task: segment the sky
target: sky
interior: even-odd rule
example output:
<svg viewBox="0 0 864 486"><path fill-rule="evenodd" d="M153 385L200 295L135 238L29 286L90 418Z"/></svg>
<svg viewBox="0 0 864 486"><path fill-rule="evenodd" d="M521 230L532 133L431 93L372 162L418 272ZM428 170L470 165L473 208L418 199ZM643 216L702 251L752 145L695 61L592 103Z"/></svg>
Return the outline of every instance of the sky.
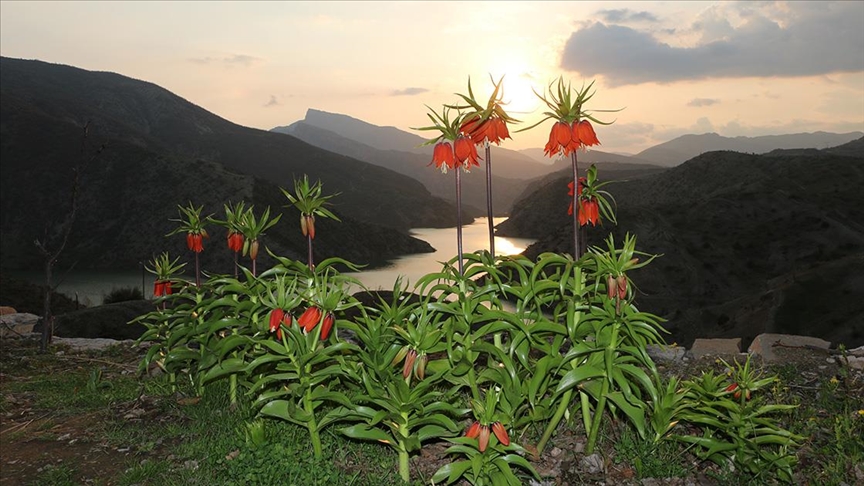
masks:
<svg viewBox="0 0 864 486"><path fill-rule="evenodd" d="M456 93L467 93L469 78L477 98L485 103L492 91L491 79L503 78L506 109L523 123L511 126L512 139L502 145L515 150L544 146L552 121L519 133L513 132L542 120L545 107L532 90L542 94L560 78L576 89L593 82L594 96L584 107L611 125L596 127L603 151L633 154L684 134L715 132L728 137L823 131L842 133L864 130L864 1L718 2L520 2L336 2L150 2L0 1L0 56L39 60L97 71L109 71L156 84L236 124L267 130L303 119L308 108L349 115L374 124L407 130L429 125L428 112L459 101Z"/></svg>

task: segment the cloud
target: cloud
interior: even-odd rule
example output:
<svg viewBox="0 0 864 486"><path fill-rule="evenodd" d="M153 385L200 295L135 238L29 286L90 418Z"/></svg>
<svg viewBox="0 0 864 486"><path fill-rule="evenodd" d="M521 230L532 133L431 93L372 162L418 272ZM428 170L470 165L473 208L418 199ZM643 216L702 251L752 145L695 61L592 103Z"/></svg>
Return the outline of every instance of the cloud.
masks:
<svg viewBox="0 0 864 486"><path fill-rule="evenodd" d="M697 37L694 45L671 45L661 41L663 30L640 30L612 23L594 22L571 34L562 52L561 65L564 69L577 72L587 77L602 75L611 86L652 82L663 83L710 78L761 77L789 77L819 75L836 72L864 72L864 56L860 47L864 44L864 2L815 2L789 2L786 11L755 10L743 5L736 10L710 9L688 27L677 31L676 35L683 36L686 32Z"/></svg>
<svg viewBox="0 0 864 486"><path fill-rule="evenodd" d="M194 58L188 58L189 62L206 65L220 63L229 67L238 65L244 67L249 67L262 60L262 59L253 56L238 54L219 58L212 57Z"/></svg>
<svg viewBox="0 0 864 486"><path fill-rule="evenodd" d="M412 96L424 93L429 92L429 90L425 88L415 87L409 87L404 89L398 90L394 90L390 92L390 96Z"/></svg>
<svg viewBox="0 0 864 486"><path fill-rule="evenodd" d="M657 17L649 12L645 11L636 12L628 9L608 9L598 11L597 15L602 18L605 22L612 23L641 22L641 21L654 22L658 21Z"/></svg>
<svg viewBox="0 0 864 486"><path fill-rule="evenodd" d="M717 99L701 98L695 98L687 103L687 106L696 107L710 106L716 104L721 101Z"/></svg>
<svg viewBox="0 0 864 486"><path fill-rule="evenodd" d="M270 99L267 103L262 106L266 107L269 107L280 106L281 104L275 95L270 95Z"/></svg>

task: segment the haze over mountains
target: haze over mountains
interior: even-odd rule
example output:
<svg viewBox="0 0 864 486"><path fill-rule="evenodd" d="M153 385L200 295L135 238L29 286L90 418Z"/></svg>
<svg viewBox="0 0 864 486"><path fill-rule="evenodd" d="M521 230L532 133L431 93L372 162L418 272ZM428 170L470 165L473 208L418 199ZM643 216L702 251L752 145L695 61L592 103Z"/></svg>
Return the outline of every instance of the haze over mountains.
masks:
<svg viewBox="0 0 864 486"><path fill-rule="evenodd" d="M277 127L271 131L293 135L313 145L402 173L422 182L433 195L455 202L455 192L453 176L442 175L439 171L429 166L432 156L432 146L421 146L428 139L391 127L381 127L344 115L309 109L304 119L287 126ZM496 215L507 215L519 195L523 192L526 184L569 166L568 160L537 160L525 151L515 151L492 145L491 150L493 169L493 198ZM481 160L481 167L472 169L471 173L462 178L463 188L463 203L473 207L470 211L477 216L486 213L477 208L486 208L485 163ZM590 162L601 162L608 171L652 171L659 168L642 160L598 151L588 152L581 157ZM484 157L482 146L477 151Z"/></svg>

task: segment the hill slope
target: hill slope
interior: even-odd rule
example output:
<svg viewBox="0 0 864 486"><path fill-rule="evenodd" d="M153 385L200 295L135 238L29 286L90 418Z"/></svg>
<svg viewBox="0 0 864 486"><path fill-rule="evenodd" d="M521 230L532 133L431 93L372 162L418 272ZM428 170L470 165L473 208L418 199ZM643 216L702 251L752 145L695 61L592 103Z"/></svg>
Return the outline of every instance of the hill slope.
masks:
<svg viewBox="0 0 864 486"><path fill-rule="evenodd" d="M167 240L163 236L177 224L167 220L178 217L177 205L190 201L221 217L223 203L242 199L254 204L259 212L268 205L278 214L287 203L277 186L292 187L292 177L307 173L324 181L326 191L343 193L335 199L334 210L343 217L344 224L322 224L316 246L319 257L339 255L362 264L401 254L432 250L429 245L398 231L374 224L379 222L400 228L447 224L454 212L439 216L450 203L431 197L420 183L389 171L315 148L292 137L237 126L183 100L158 86L109 73L94 73L66 66L4 58L0 59L0 171L0 191L2 264L4 268L31 268L40 261L32 240L45 236L67 212L73 167L80 159L82 125L89 120L91 148L106 143L108 148L81 170L81 207L62 266L113 268L133 268L165 249L176 255L184 252L182 238ZM294 209L285 211L285 220L267 233L265 244L285 256L302 257L305 243L298 233ZM205 252L213 265L231 263L217 230L212 241L205 244L219 248L221 253Z"/></svg>
<svg viewBox="0 0 864 486"><path fill-rule="evenodd" d="M607 186L618 202L619 226L587 229L590 244L598 246L611 230L619 242L627 231L638 236L639 249L663 256L631 276L640 289L637 301L642 309L667 317L672 340L687 345L696 337L743 337L746 342L760 332L791 332L814 335L849 345L864 344L864 201L864 154L854 157L834 155L829 148L818 156L800 155L759 156L730 152L708 152L678 167L657 174ZM572 252L572 236L566 191L566 176L538 189L516 208L509 221L509 235L542 237L525 252L532 256L544 251Z"/></svg>

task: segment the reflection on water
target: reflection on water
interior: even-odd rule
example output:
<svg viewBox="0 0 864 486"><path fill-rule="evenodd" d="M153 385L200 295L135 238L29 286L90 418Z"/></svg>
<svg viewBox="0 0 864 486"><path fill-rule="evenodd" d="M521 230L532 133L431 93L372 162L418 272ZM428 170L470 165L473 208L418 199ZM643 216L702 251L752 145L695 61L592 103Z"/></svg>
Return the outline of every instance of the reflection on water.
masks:
<svg viewBox="0 0 864 486"><path fill-rule="evenodd" d="M456 228L435 229L431 227L411 230L412 235L429 243L437 250L433 253L411 255L397 258L388 266L368 271L363 271L352 275L359 279L369 290L390 290L398 277L402 275L403 283L408 283L410 288L423 275L441 270L444 263L457 255ZM486 218L479 218L473 223L463 227L463 252L468 253L479 250L488 250L488 226ZM504 256L518 254L535 241L531 239L495 237L496 255ZM494 218L493 221L496 226L507 218Z"/></svg>
<svg viewBox="0 0 864 486"><path fill-rule="evenodd" d="M410 231L412 235L428 242L437 250L433 253L410 255L397 258L385 267L349 274L361 281L369 290L391 290L397 278L402 275L403 283L410 284L409 288L423 275L441 270L443 263L456 256L456 228L421 228ZM125 288L142 288L146 298L152 298L154 276L139 269L131 269L127 271L75 271L64 274L61 270L54 273L55 286L59 282L58 291L86 306L101 305L104 297L114 289ZM469 253L474 251L488 249L488 227L486 218L479 218L473 223L463 227L463 252ZM520 253L535 240L529 239L495 237L496 255L511 255ZM44 285L44 275L40 272L24 272L8 271L9 275L39 285ZM494 218L494 225L499 224L507 218Z"/></svg>

